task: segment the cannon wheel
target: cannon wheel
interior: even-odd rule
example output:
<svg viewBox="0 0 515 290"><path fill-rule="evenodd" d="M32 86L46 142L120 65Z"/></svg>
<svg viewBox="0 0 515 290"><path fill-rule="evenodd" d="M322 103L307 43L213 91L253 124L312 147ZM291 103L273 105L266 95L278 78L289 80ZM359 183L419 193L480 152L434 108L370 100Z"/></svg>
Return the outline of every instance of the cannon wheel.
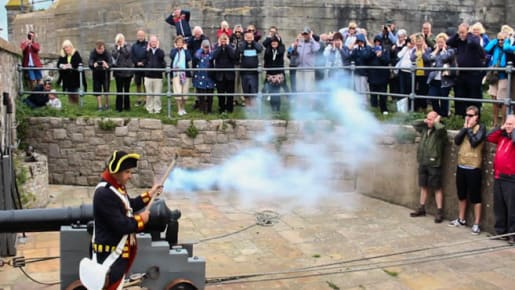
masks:
<svg viewBox="0 0 515 290"><path fill-rule="evenodd" d="M183 279L175 279L166 285L164 289L167 290L198 290L198 289L196 286L195 287L191 281Z"/></svg>
<svg viewBox="0 0 515 290"><path fill-rule="evenodd" d="M83 285L80 280L77 280L73 282L66 287L65 290L87 290L87 288L83 286Z"/></svg>

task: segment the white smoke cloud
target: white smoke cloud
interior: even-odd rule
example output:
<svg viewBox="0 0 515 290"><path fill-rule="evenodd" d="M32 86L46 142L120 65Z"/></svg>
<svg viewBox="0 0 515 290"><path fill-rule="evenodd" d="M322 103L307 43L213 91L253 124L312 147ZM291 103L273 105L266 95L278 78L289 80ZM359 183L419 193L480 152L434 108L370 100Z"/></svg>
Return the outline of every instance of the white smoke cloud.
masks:
<svg viewBox="0 0 515 290"><path fill-rule="evenodd" d="M239 202L249 205L261 201L279 201L285 206L315 204L318 199L336 190L332 186L335 177L342 178L342 167L356 169L361 164L375 159L375 148L381 132L380 124L366 108L364 97L356 94L351 90L341 87L341 83L326 82L320 87L329 91L321 97L326 109L321 112L298 109L292 114L294 120L300 120L294 125L289 123L289 126L298 126L301 137L294 140L285 139L279 152L270 148L276 138L271 127L265 129L263 133L255 136L255 146L240 151L220 164L208 169L197 170L175 169L165 184L165 192L187 191L192 193L216 189L238 198ZM331 121L322 121L330 115Z"/></svg>

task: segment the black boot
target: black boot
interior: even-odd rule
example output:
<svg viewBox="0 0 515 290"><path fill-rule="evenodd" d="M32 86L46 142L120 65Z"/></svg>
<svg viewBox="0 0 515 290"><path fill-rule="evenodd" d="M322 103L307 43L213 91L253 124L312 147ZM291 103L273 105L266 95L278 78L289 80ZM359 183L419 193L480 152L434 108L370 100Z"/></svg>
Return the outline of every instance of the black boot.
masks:
<svg viewBox="0 0 515 290"><path fill-rule="evenodd" d="M444 219L443 214L443 209L439 208L441 209L437 209L437 212L435 216L434 222L437 223L441 223L443 220Z"/></svg>
<svg viewBox="0 0 515 290"><path fill-rule="evenodd" d="M415 211L410 213L411 218L412 217L416 217L425 216L426 214L425 207L424 205L420 205L418 209Z"/></svg>

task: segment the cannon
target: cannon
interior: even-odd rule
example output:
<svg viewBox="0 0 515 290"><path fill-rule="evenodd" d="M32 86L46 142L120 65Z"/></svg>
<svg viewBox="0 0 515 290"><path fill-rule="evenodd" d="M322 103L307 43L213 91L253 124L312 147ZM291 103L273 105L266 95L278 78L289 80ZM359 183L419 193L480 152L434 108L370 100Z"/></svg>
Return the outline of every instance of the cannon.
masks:
<svg viewBox="0 0 515 290"><path fill-rule="evenodd" d="M150 218L144 232L137 234L138 246L138 253L131 270L130 280L136 280L137 285L151 289L167 289L171 290L182 289L205 289L205 260L201 257L193 256L193 243L178 243L178 221L181 215L180 210L170 210L163 200L158 199L152 205L150 212ZM0 232L6 233L27 232L60 231L60 271L61 289L65 290L80 289L85 289L80 282L78 265L82 258L89 256L89 252L93 225L93 210L92 205L82 205L78 207L47 209L5 210L0 212Z"/></svg>

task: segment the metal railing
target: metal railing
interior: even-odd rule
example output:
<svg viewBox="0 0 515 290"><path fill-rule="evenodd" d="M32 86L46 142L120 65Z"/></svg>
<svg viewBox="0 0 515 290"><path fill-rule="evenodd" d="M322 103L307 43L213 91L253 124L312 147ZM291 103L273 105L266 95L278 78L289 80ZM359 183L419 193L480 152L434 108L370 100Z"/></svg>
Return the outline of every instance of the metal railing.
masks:
<svg viewBox="0 0 515 290"><path fill-rule="evenodd" d="M252 96L257 98L258 113L261 115L262 111L262 101L263 95L270 96L281 96L286 95L293 96L322 95L327 94L327 91L315 91L303 92L293 91L274 93L263 93L260 88L257 93L198 93L194 92L182 93L173 93L171 79L174 71L188 71L193 73L197 71L235 71L244 72L248 71L257 72L259 76L259 80L263 80L262 74L269 71L284 71L290 73L296 71L310 71L323 70L324 72L334 70L350 74L351 85L353 84L358 70L366 69L389 70L397 69L404 71L409 71L411 79L411 84L410 93L406 94L399 93L368 91L355 91L359 94L372 94L380 96L389 96L399 98L408 98L410 103L409 110L413 112L415 99L461 101L487 103L502 104L506 105L509 113L513 112L511 107L515 105L515 101L511 99L511 84L513 68L513 64L509 61L506 67L418 67L413 62L410 67L405 67L397 68L390 66L356 66L352 61L351 65L334 67L324 66L317 66L308 68L292 67L270 68L265 68L261 66L255 69L238 68L194 68L180 69L168 67L162 68L121 68L115 67L107 69L108 73L119 71L129 71L138 72L155 71L164 73L163 80L166 80L165 91L160 93L130 92L129 95L140 96L167 96L167 113L169 118L171 118L172 106L172 97L191 96ZM492 71L504 72L507 76L508 84L507 90L508 96L504 100L452 97L448 97L421 95L416 95L416 71L420 70L427 71L479 71L483 72ZM80 86L78 92L56 91L59 94L78 94L81 108L83 105L83 97L86 95L125 95L128 93L84 91L85 84L80 76ZM24 67L18 65L17 70L21 74L26 70L59 71L60 69L56 67ZM19 78L19 95L34 93L40 93L37 91L24 90L23 82L24 78ZM81 65L76 69L80 75L93 70L86 66ZM264 81L257 81L261 85ZM317 88L316 84L312 87Z"/></svg>

